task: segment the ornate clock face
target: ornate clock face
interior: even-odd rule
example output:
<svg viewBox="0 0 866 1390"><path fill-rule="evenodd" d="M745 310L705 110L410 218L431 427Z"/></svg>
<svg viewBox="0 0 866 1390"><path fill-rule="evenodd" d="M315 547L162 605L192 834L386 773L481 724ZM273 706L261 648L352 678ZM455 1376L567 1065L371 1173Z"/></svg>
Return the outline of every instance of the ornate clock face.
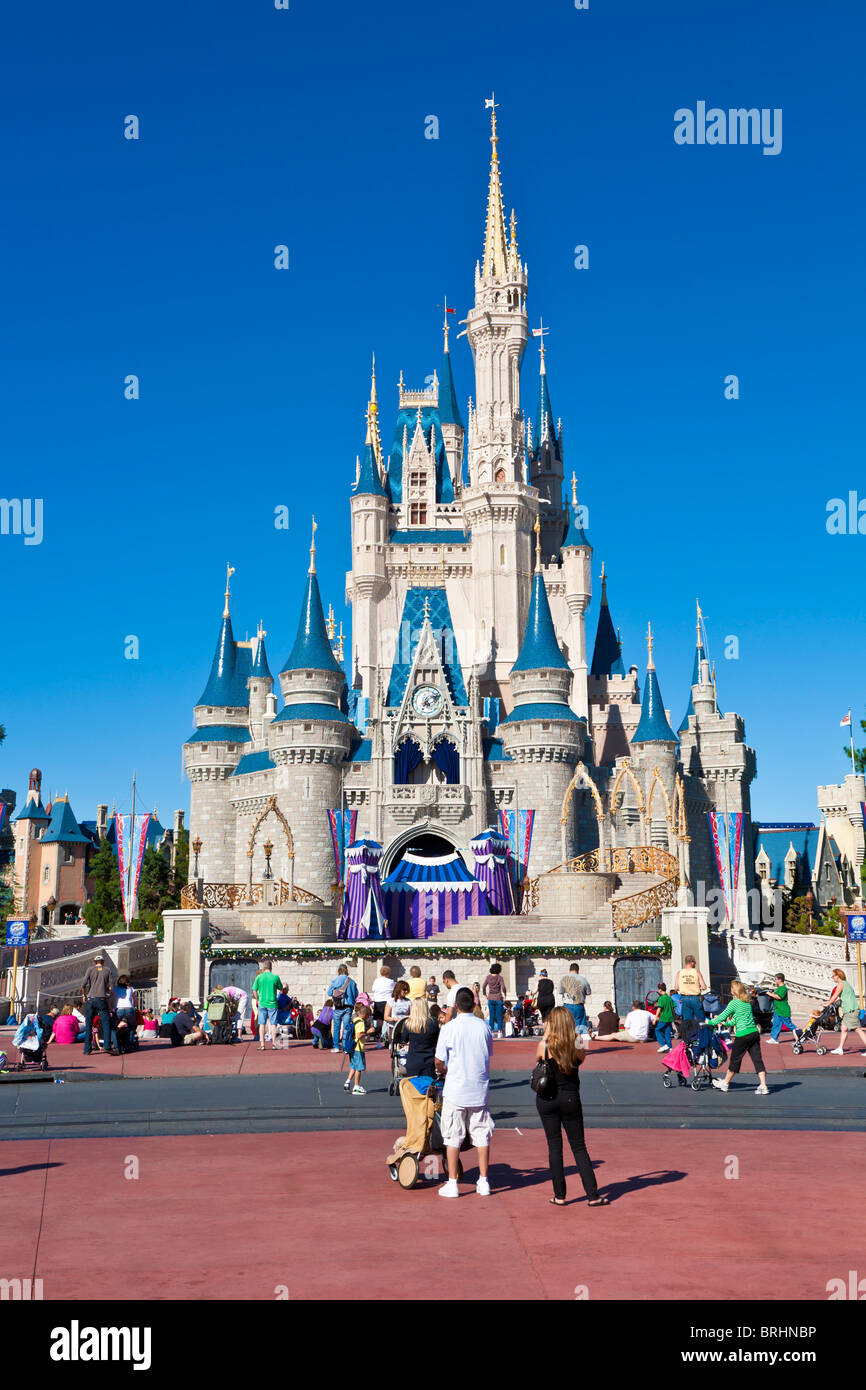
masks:
<svg viewBox="0 0 866 1390"><path fill-rule="evenodd" d="M430 685L421 685L414 691L411 701L413 712L423 717L433 717L440 713L443 707L443 697L441 692L437 687Z"/></svg>

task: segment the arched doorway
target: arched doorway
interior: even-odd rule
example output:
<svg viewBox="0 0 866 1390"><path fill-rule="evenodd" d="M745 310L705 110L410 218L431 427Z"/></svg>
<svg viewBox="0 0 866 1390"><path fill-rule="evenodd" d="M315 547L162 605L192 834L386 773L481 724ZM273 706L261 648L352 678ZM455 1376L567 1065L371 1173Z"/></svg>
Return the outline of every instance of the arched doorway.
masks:
<svg viewBox="0 0 866 1390"><path fill-rule="evenodd" d="M451 855L459 848L452 839L438 829L423 826L403 833L397 837L387 849L382 857L381 878L385 879L407 852L425 858L437 858ZM464 859L463 852L459 851Z"/></svg>

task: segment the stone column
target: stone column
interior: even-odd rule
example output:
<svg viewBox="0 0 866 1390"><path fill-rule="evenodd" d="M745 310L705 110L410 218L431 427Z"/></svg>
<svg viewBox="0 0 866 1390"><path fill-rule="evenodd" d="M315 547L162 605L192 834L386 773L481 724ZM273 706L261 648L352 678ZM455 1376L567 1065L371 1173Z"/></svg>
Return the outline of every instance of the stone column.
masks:
<svg viewBox="0 0 866 1390"><path fill-rule="evenodd" d="M709 984L710 978L708 924L708 912L706 908L678 907L662 909L662 935L669 937L671 941L671 981L682 966L684 956L689 954L695 956L697 967Z"/></svg>
<svg viewBox="0 0 866 1390"><path fill-rule="evenodd" d="M206 910L171 910L163 913L164 929L164 943L159 955L158 1000L160 1006L172 996L190 1000L199 1007L203 1002L204 976L204 963L200 948L203 937L207 935L209 924Z"/></svg>

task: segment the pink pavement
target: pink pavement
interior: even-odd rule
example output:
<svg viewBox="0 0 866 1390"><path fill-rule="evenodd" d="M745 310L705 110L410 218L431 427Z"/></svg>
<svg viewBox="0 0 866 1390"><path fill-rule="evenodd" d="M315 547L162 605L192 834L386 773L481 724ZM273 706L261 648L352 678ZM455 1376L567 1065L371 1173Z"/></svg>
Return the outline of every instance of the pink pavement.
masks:
<svg viewBox="0 0 866 1390"><path fill-rule="evenodd" d="M96 1053L84 1058L81 1045L51 1046L48 1057L52 1068L72 1071L81 1076L87 1072L109 1075L139 1077L336 1072L346 1065L341 1055L314 1049L310 1042L291 1042L287 1049L259 1051L256 1043L248 1039L230 1046L200 1046L172 1049L168 1042L145 1043L135 1052L119 1058ZM661 1071L661 1060L655 1043L642 1044L591 1042L586 1065L601 1071ZM843 1057L816 1054L813 1046L799 1056L793 1056L790 1044L774 1046L762 1039L763 1055L768 1071L798 1071L842 1066L866 1070L866 1058L851 1044ZM511 1039L494 1042L494 1069L530 1072L538 1040ZM367 1051L368 1070L386 1073L390 1067L388 1051L372 1048ZM0 1044L12 1057L11 1040Z"/></svg>
<svg viewBox="0 0 866 1390"><path fill-rule="evenodd" d="M827 1282L859 1267L866 1242L866 1208L849 1205L844 1222L838 1222L838 1190L866 1165L866 1138L853 1134L604 1130L588 1132L588 1147L610 1207L588 1209L573 1168L568 1167L569 1205L552 1208L543 1134L500 1128L493 1139L490 1198L476 1196L472 1154L458 1202L440 1200L436 1183L405 1192L389 1179L384 1161L396 1132L309 1133L5 1142L0 1150L0 1190L4 1203L4 1276L42 1278L45 1300L274 1300L282 1287L291 1299L554 1299L825 1300ZM686 1211L689 1240L680 1240ZM125 1177L135 1159L139 1176ZM94 1220L106 1237L94 1239Z"/></svg>

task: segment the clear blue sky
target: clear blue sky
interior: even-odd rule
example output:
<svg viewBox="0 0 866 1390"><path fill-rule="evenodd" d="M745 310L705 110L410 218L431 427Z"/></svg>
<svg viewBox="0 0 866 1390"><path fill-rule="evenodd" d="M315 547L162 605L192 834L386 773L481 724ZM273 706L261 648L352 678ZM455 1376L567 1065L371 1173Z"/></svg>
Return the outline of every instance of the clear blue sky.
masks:
<svg viewBox="0 0 866 1390"><path fill-rule="evenodd" d="M864 142L862 5L740 0L716 8L592 0L586 13L564 0L544 4L293 0L287 13L262 0L150 0L144 5L46 2L6 14L0 88L4 142L2 496L44 499L44 543L0 536L3 584L0 782L24 794L29 766L43 767L49 792L67 788L78 816L92 817L97 800L126 802L132 770L164 821L189 799L180 757L217 638L226 560L232 560L236 636L264 619L273 669L282 665L296 630L312 510L317 514L322 591L348 626L343 594L348 552L348 490L363 432L370 352L376 349L385 437L392 424L399 369L416 385L438 364L442 294L465 315L482 234L489 149L484 96L497 91L504 189L530 270L530 317L546 321L553 406L566 425L566 469L578 471L598 570L604 558L627 662L644 664L646 619L653 619L661 690L677 724L688 699L697 595L707 616L722 708L740 711L759 760L752 801L757 817L812 819L816 784L844 776L842 713L863 714L862 582L866 537L826 534L826 501L866 485L863 463ZM773 158L754 148L675 145L674 110L698 103L783 108L783 153ZM453 357L461 399L473 390L465 339ZM141 376L141 400L123 400L125 374ZM276 243L290 246L290 271L272 268ZM590 246L590 270L573 269L575 244ZM288 534L272 527L279 503L292 509ZM140 141L123 139L125 115L140 117ZM529 350L523 376L534 403L536 360ZM724 400L726 374L739 375L741 400ZM123 659L126 635L140 638L140 660ZM739 637L739 660L722 659L727 634ZM425 116L439 116L439 140L424 139Z"/></svg>

